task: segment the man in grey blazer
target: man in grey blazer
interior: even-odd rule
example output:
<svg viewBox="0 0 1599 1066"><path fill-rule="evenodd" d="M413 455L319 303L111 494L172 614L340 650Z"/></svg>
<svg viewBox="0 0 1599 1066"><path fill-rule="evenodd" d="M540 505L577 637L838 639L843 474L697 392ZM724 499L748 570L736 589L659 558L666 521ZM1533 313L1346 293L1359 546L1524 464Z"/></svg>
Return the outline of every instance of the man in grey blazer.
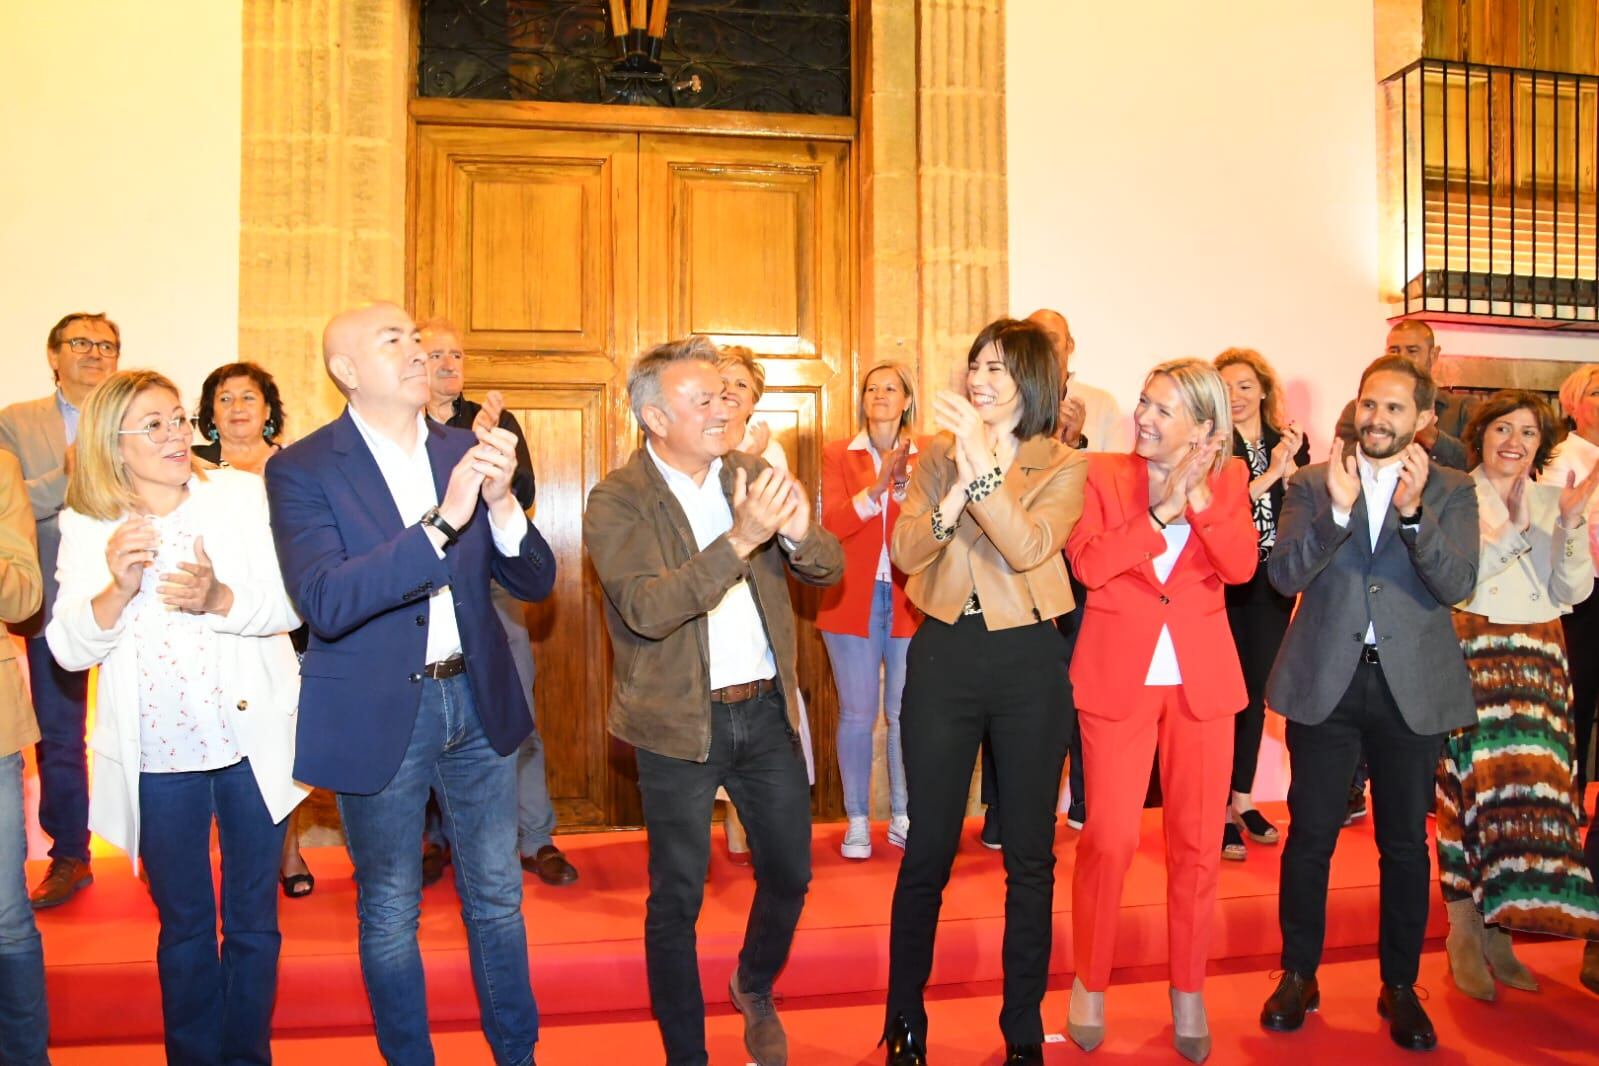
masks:
<svg viewBox="0 0 1599 1066"><path fill-rule="evenodd" d="M48 872L29 897L35 910L61 905L92 881L89 861L88 796L86 732L87 672L65 671L54 662L43 635L57 591L58 514L64 508L67 480L72 470L79 411L91 389L116 370L120 353L120 331L105 314L74 312L63 317L48 333L46 356L58 386L51 395L0 409L0 448L13 453L20 461L35 522L44 582L44 603L39 613L13 629L26 636L31 693L41 735L36 748L40 782L40 826L52 839Z"/></svg>
<svg viewBox="0 0 1599 1066"><path fill-rule="evenodd" d="M1280 592L1301 597L1268 682L1268 703L1288 719L1286 738L1291 757L1290 825L1282 859L1279 905L1284 976L1261 1012L1267 1030L1296 1030L1320 1003L1315 975L1323 947L1329 865L1346 811L1348 781L1363 750L1370 766L1377 840L1381 857L1379 948L1382 983L1378 1006L1397 1045L1417 1051L1436 1046L1435 1032L1414 991L1428 911L1431 874L1425 822L1432 802L1434 773L1446 733L1476 723L1472 689L1449 612L1475 588L1479 541L1476 493L1468 476L1433 464L1415 437L1434 420L1435 386L1426 370L1400 355L1384 355L1364 370L1355 407L1356 445L1296 474L1288 487L1268 576Z"/></svg>

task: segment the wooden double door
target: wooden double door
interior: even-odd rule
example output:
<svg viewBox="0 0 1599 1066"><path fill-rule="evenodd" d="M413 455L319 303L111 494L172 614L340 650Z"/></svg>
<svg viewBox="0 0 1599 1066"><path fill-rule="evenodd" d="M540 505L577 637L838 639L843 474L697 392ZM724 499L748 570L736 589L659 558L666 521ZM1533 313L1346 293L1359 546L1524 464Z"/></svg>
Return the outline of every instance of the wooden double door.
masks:
<svg viewBox="0 0 1599 1066"><path fill-rule="evenodd" d="M527 435L538 483L535 521L558 557L554 595L527 610L536 661L535 712L547 751L550 790L563 828L639 824L640 815L632 751L605 733L611 666L601 590L581 546L581 515L589 489L641 443L626 398L626 369L637 354L658 342L694 333L750 347L763 359L768 385L759 407L805 484L817 493L822 442L853 432L854 243L848 139L517 125L470 125L453 115L446 122L418 118L414 127L410 213L413 305L418 320L442 314L462 332L468 395L499 388ZM806 618L814 614L814 598L800 592L800 670L815 738L819 815L839 813L833 741L837 704L822 645ZM611 123L610 107L584 110Z"/></svg>

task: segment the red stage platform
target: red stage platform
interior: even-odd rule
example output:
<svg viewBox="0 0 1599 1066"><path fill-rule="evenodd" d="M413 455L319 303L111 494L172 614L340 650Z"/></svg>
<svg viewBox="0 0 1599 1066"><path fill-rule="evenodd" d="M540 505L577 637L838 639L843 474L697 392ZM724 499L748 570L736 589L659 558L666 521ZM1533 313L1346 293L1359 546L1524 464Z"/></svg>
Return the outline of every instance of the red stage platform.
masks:
<svg viewBox="0 0 1599 1066"><path fill-rule="evenodd" d="M621 1027L649 1034L642 940L646 844L641 832L565 836L561 842L583 875L576 885L558 890L527 877L526 917L535 990L550 1031L578 1024L591 1038L606 1031L605 1020L571 1016L607 1013ZM69 906L39 915L45 942L54 1043L123 1045L160 1040L159 991L154 963L155 909L121 857L106 856L96 861L96 883ZM849 863L837 855L843 824L818 825L815 837L815 881L780 991L789 1003L844 1004L865 1017L886 985L889 906L899 852L880 841L871 862ZM370 1027L356 952L355 892L347 859L339 849L313 849L306 854L318 880L313 896L280 905L284 938L275 1029L289 1043ZM999 977L1003 904L1001 856L979 845L975 820L969 826L945 899L933 985L967 986L975 996ZM1276 920L1279 847L1252 846L1247 863L1224 863L1216 933L1211 951L1219 972L1270 968L1280 944ZM448 879L426 892L420 935L427 967L430 1016L437 1030L475 1029L477 1014L456 897ZM1167 955L1160 814L1151 810L1124 897L1118 959L1122 968L1157 983ZM1327 934L1330 955L1369 959L1376 937L1377 855L1369 822L1347 829L1332 871ZM729 865L718 849L699 930L702 977L712 1005L722 1004L754 885L749 871ZM1053 974L1071 972L1070 885L1076 833L1060 824ZM1590 1001L1580 1023L1592 1031L1585 1046L1599 1049L1599 1026ZM1262 999L1269 988L1257 974L1246 996ZM1574 974L1580 948L1560 944ZM1431 933L1443 933L1442 908L1435 905ZM1265 809L1280 825L1287 819L1279 804ZM875 1021L845 1045L866 1043ZM991 1010L984 1015L983 1047L994 1024ZM1439 980L1432 995L1459 997Z"/></svg>

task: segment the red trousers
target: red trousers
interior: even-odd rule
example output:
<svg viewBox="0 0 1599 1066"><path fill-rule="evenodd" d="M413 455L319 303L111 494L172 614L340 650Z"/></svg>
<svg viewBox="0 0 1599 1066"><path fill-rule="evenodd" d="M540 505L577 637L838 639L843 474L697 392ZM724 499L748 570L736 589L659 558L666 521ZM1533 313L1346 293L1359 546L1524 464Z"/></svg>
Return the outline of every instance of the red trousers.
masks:
<svg viewBox="0 0 1599 1066"><path fill-rule="evenodd" d="M1180 992L1202 990L1219 876L1221 843L1235 727L1231 714L1201 722L1191 716L1181 687L1139 687L1132 697L1140 702L1127 717L1116 721L1079 707L1087 788L1087 822L1077 846L1073 882L1073 929L1076 972L1087 991L1105 990L1112 974L1123 884L1138 846L1143 801L1157 744L1159 748L1166 850L1170 983Z"/></svg>

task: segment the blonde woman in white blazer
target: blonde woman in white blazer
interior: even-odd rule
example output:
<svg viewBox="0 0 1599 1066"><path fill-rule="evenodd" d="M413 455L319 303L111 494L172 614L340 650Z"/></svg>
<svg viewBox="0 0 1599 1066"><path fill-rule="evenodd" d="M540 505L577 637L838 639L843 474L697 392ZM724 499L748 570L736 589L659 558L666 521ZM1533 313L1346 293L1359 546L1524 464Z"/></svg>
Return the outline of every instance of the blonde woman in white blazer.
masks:
<svg viewBox="0 0 1599 1066"><path fill-rule="evenodd" d="M1480 525L1479 562L1474 595L1458 605L1452 617L1471 679L1477 714L1476 725L1449 735L1437 768L1436 837L1440 886L1451 924L1446 944L1454 984L1476 999L1494 1000L1497 982L1532 992L1539 984L1513 954L1509 929L1599 942L1599 894L1579 848L1573 783L1575 764L1568 657L1559 619L1591 595L1595 581L1585 517L1599 481L1599 468L1583 479L1543 476L1550 454L1563 434L1552 407L1536 393L1505 390L1480 403L1462 438L1477 463L1473 471Z"/></svg>
<svg viewBox="0 0 1599 1066"><path fill-rule="evenodd" d="M152 371L125 371L111 376L90 395L80 417L76 461L60 522L59 595L45 635L55 659L66 669L98 668L97 715L90 743L94 758L90 804L90 828L143 863L161 920L157 956L169 1061L269 1063L269 1035L280 947L275 895L285 819L305 793L291 778L299 670L287 633L299 623L284 589L270 531L264 485L258 476L227 469L198 473L189 455L190 426L173 383ZM218 947L209 840L214 819L222 850L223 939Z"/></svg>

